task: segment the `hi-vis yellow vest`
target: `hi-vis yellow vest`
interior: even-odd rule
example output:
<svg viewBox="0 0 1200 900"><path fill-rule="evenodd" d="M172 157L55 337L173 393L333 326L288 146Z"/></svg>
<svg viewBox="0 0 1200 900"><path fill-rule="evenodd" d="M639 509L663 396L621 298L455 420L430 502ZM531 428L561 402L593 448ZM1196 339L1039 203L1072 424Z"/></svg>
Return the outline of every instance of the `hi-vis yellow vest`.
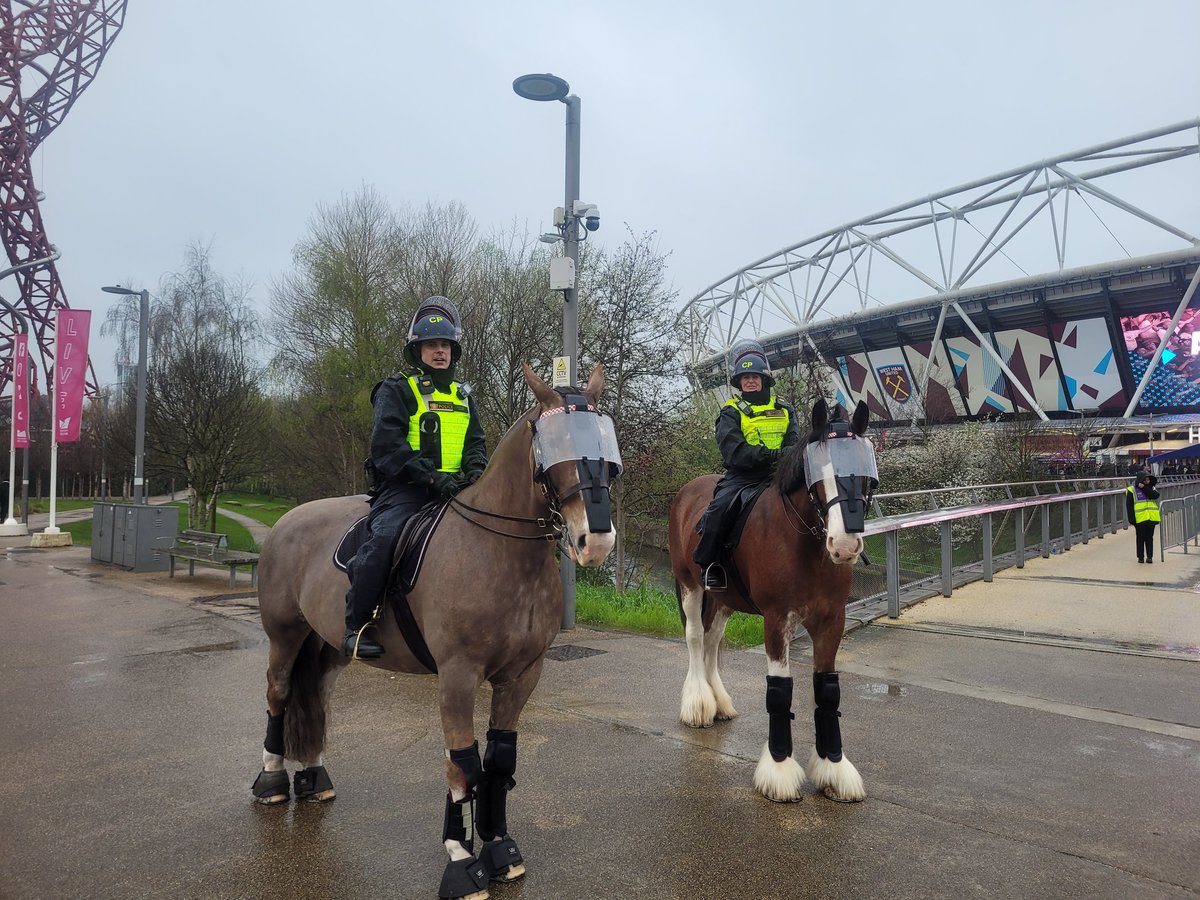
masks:
<svg viewBox="0 0 1200 900"><path fill-rule="evenodd" d="M1126 491L1133 496L1133 501L1135 522L1139 524L1145 522L1160 522L1161 520L1159 508L1157 502L1149 499L1139 499L1134 486L1129 486Z"/></svg>
<svg viewBox="0 0 1200 900"><path fill-rule="evenodd" d="M442 392L435 387L427 396L421 393L416 377L410 375L407 380L417 402L417 413L410 418L408 442L411 447L430 454L442 472L457 473L460 469L467 430L470 420L469 409L459 394L459 384L451 382L449 392Z"/></svg>
<svg viewBox="0 0 1200 900"><path fill-rule="evenodd" d="M788 410L776 407L776 398L773 394L766 405L754 406L739 398L731 398L723 405L735 407L739 412L742 432L749 444L766 446L770 449L777 449L781 446L789 424Z"/></svg>

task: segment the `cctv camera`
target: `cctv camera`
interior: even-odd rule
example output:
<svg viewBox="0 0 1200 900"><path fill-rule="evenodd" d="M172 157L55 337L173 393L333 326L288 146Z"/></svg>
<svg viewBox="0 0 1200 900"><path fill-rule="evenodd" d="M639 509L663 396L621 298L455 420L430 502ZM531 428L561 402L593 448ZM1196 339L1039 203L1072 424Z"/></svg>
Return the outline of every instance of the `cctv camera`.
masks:
<svg viewBox="0 0 1200 900"><path fill-rule="evenodd" d="M572 213L576 218L584 220L585 227L590 231L596 231L600 226L600 215L598 205L577 200L572 203Z"/></svg>

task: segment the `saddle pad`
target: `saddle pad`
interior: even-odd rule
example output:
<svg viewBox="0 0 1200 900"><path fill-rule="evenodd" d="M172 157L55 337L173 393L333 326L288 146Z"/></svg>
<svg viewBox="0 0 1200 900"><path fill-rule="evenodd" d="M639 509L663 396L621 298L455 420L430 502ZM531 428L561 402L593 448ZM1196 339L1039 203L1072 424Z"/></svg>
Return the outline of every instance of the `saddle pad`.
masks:
<svg viewBox="0 0 1200 900"><path fill-rule="evenodd" d="M437 673L438 669L413 614L407 598L418 578L432 535L448 507L449 503L434 503L421 508L407 520L401 530L386 593L386 602L392 609L403 638L416 659L432 673ZM345 572L357 550L368 536L367 515L352 524L334 551L334 565Z"/></svg>
<svg viewBox="0 0 1200 900"><path fill-rule="evenodd" d="M405 522L398 539L389 586L395 586L406 593L411 592L418 579L431 538L448 507L448 503L436 502L422 507ZM342 571L348 572L348 566L359 548L368 538L368 516L363 516L352 524L338 544L333 555L333 564Z"/></svg>
<svg viewBox="0 0 1200 900"><path fill-rule="evenodd" d="M771 483L770 479L744 487L739 493L735 502L740 506L735 520L730 532L729 543L731 551L738 546L743 531L750 514L758 499Z"/></svg>

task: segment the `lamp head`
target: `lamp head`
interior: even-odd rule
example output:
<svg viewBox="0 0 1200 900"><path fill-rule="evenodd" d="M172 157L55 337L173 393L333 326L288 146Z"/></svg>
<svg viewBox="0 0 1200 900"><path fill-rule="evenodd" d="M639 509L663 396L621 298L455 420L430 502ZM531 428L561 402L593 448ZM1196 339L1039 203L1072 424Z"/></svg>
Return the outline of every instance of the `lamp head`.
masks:
<svg viewBox="0 0 1200 900"><path fill-rule="evenodd" d="M513 81L513 90L522 98L538 101L557 101L562 100L569 94L570 86L565 80L549 73L529 74L520 76Z"/></svg>

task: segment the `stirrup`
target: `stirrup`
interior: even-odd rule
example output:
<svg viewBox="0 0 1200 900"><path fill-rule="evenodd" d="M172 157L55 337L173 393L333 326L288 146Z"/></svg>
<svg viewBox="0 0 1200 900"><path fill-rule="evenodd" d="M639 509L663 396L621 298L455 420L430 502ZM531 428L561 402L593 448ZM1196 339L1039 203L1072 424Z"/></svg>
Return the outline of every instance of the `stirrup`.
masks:
<svg viewBox="0 0 1200 900"><path fill-rule="evenodd" d="M703 587L708 590L723 590L727 589L727 576L724 568L719 562L712 562L705 568L703 578Z"/></svg>
<svg viewBox="0 0 1200 900"><path fill-rule="evenodd" d="M347 628L342 647L342 654L352 659L369 660L380 658L384 652L382 645L368 637L364 637L365 630L376 625L375 619L356 629Z"/></svg>

